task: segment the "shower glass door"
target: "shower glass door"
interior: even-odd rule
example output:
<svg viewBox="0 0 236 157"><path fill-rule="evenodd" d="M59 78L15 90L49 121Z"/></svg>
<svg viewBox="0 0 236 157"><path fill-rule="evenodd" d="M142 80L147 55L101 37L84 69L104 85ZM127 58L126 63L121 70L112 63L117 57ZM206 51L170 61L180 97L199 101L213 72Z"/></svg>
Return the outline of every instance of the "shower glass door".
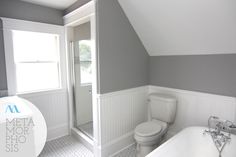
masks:
<svg viewBox="0 0 236 157"><path fill-rule="evenodd" d="M92 139L93 139L93 129L92 96L92 71L91 48L91 44L90 46L91 41L89 35L90 30L87 27L91 28L90 27L89 23L84 23L86 24L79 25L76 29L75 27L75 32L74 34L76 35L74 43L73 42L74 48L74 54L73 58L74 62L74 100L75 116L74 114L75 122L75 127Z"/></svg>

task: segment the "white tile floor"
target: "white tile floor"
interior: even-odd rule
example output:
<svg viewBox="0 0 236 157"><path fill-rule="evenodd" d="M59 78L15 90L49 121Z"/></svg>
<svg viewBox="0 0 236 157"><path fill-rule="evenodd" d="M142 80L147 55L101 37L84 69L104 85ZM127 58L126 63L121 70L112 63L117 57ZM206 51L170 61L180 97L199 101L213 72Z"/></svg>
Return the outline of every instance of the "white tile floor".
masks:
<svg viewBox="0 0 236 157"><path fill-rule="evenodd" d="M42 152L39 156L40 157L92 157L94 156L93 153L77 140L70 136L66 136L61 138L47 142ZM133 145L131 146L119 153L113 156L114 157L135 157L135 145Z"/></svg>
<svg viewBox="0 0 236 157"><path fill-rule="evenodd" d="M39 157L93 157L93 153L89 150L77 140L70 136L66 136L52 141L47 142L42 152Z"/></svg>

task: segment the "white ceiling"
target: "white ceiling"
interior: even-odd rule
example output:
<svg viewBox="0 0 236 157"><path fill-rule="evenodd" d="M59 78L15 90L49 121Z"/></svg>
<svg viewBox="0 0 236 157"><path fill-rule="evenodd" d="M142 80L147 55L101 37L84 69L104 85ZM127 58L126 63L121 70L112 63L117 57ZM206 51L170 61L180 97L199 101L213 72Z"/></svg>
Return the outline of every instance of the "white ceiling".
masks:
<svg viewBox="0 0 236 157"><path fill-rule="evenodd" d="M151 56L162 55L185 55L208 54L213 54L236 53L236 0L147 0L149 1L141 0L118 0L135 30L148 52Z"/></svg>
<svg viewBox="0 0 236 157"><path fill-rule="evenodd" d="M49 7L59 9L64 9L68 8L71 5L77 1L78 0L20 0L23 1L35 4Z"/></svg>

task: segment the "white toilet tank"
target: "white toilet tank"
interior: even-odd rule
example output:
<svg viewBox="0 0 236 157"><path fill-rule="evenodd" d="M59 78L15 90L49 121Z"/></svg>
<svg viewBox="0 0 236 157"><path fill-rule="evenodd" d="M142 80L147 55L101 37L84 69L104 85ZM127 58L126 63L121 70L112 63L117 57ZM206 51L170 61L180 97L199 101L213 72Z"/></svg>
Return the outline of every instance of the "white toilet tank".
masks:
<svg viewBox="0 0 236 157"><path fill-rule="evenodd" d="M150 112L151 116L152 119L156 119L167 123L171 123L174 122L176 112L177 102L176 98L170 95L158 93L153 93L149 95Z"/></svg>

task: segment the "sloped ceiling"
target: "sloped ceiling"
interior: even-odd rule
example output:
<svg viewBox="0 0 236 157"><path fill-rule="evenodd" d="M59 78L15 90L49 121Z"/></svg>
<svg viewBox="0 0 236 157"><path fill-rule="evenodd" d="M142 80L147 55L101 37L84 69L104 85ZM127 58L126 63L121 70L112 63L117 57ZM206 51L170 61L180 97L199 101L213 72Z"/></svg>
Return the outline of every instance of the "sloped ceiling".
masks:
<svg viewBox="0 0 236 157"><path fill-rule="evenodd" d="M118 0L120 4L148 52L150 56L165 55L186 55L209 54L217 54L236 53L236 0Z"/></svg>

